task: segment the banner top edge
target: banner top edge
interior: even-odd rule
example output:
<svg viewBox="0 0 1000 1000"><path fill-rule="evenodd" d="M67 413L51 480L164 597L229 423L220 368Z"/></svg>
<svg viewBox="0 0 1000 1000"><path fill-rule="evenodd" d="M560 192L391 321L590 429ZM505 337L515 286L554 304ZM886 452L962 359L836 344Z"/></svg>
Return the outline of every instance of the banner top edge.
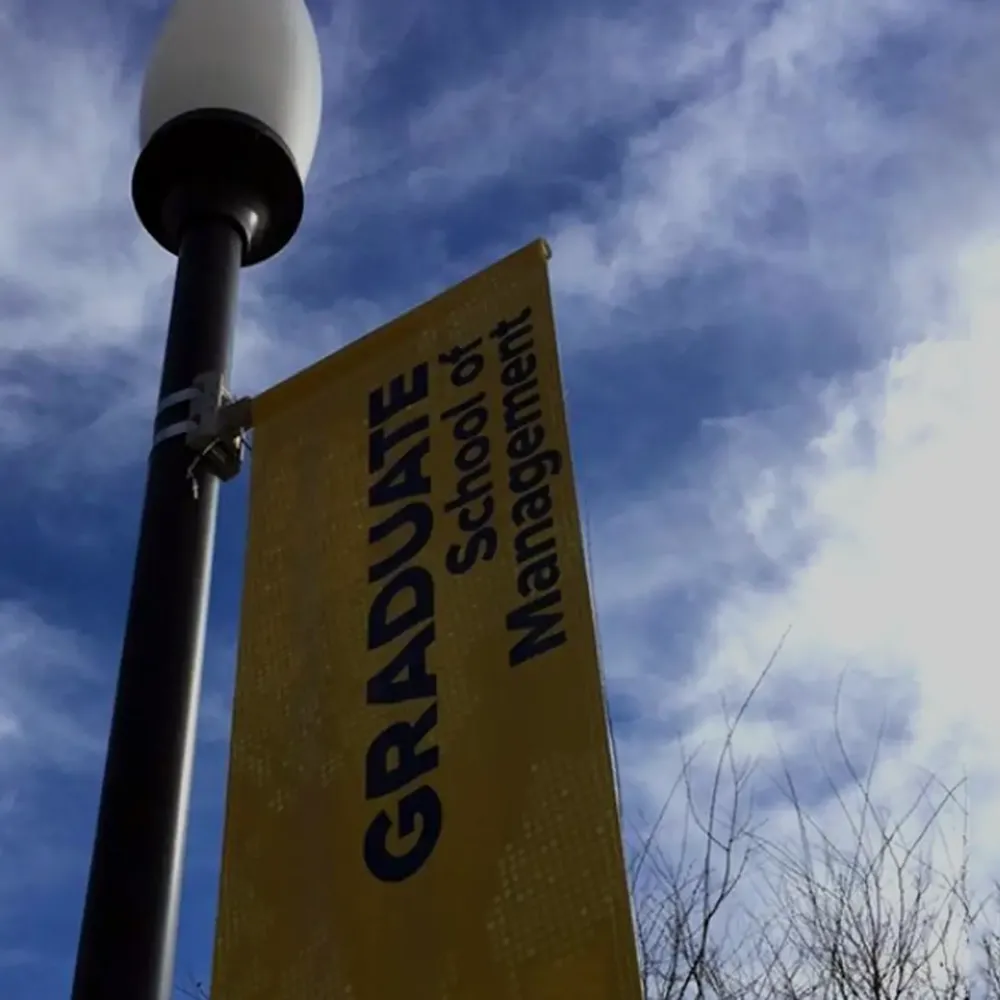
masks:
<svg viewBox="0 0 1000 1000"><path fill-rule="evenodd" d="M543 237L536 239L492 263L335 350L313 363L254 396L250 402L255 425L281 405L291 391L301 391L310 383L322 378L331 364L342 364L348 360L359 360L378 342L379 336L391 327L403 327L417 325L422 317L447 307L451 300L457 300L472 287L483 282L491 272L524 258L529 259L536 255L546 267L551 257L551 247Z"/></svg>

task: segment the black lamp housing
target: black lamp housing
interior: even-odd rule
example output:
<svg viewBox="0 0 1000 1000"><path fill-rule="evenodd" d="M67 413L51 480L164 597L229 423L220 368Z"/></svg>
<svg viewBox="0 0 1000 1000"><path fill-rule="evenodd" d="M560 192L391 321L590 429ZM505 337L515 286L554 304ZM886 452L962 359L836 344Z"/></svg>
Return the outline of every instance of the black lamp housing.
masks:
<svg viewBox="0 0 1000 1000"><path fill-rule="evenodd" d="M156 129L137 160L132 179L132 196L139 219L157 243L176 256L186 229L207 216L226 216L241 228L244 238L243 267L258 263L277 254L294 236L302 217L304 206L303 184L290 149L273 129L250 115L229 109L206 108L183 113Z"/></svg>

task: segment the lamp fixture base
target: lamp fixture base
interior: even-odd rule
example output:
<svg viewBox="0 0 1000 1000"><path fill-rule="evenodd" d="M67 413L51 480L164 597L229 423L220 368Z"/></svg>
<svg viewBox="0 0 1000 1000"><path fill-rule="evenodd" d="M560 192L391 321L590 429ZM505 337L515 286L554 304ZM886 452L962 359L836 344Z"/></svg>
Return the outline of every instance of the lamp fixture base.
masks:
<svg viewBox="0 0 1000 1000"><path fill-rule="evenodd" d="M133 172L132 197L141 223L160 245L176 256L187 227L209 216L225 216L238 225L244 235L243 267L274 257L290 240L301 222L304 205L303 185L291 151L273 129L251 116L227 109L199 109L176 117L157 129L141 152Z"/></svg>

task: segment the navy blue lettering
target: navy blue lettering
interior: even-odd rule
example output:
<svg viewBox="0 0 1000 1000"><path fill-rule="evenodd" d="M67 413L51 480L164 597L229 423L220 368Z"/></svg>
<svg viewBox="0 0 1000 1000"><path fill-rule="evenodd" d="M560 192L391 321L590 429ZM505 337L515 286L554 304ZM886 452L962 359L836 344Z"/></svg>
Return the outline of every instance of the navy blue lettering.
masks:
<svg viewBox="0 0 1000 1000"><path fill-rule="evenodd" d="M404 646L388 664L367 681L367 704L394 704L435 696L437 692L437 677L428 672L427 651L435 639L435 626L432 622L410 637Z"/></svg>
<svg viewBox="0 0 1000 1000"><path fill-rule="evenodd" d="M423 362L406 375L398 375L368 395L368 471L375 479L368 484L369 513L384 509L368 528L370 556L368 579L377 588L369 599L367 619L367 647L371 653L391 647L392 654L381 653L365 684L367 705L404 705L437 697L437 680L430 661L435 641L435 587L433 574L417 561L433 536L435 515L428 501L432 483L423 461L430 457L429 414L407 411L429 398L429 365ZM362 848L365 865L375 879L398 883L414 875L430 858L443 830L441 799L429 782L439 763L439 750L432 740L438 717L436 700L432 700L415 722L403 719L389 723L369 744L364 763L365 797L383 803L365 831Z"/></svg>
<svg viewBox="0 0 1000 1000"><path fill-rule="evenodd" d="M369 473L373 474L382 470L388 453L400 443L417 433L425 433L429 427L429 417L424 415L409 421L396 429L387 432L380 427L372 431L369 436Z"/></svg>
<svg viewBox="0 0 1000 1000"><path fill-rule="evenodd" d="M450 573L457 575L462 575L472 568L480 560L491 561L496 554L498 546L498 536L495 528L487 527L479 530L469 536L463 544L454 544L450 546L446 555L446 565Z"/></svg>
<svg viewBox="0 0 1000 1000"><path fill-rule="evenodd" d="M408 390L403 373L398 375L389 381L388 385L372 391L369 396L369 412L368 416L369 428L373 430L410 406L426 399L429 394L429 365L425 362L414 367L411 372L412 385Z"/></svg>
<svg viewBox="0 0 1000 1000"><path fill-rule="evenodd" d="M398 638L410 629L432 617L434 613L434 581L429 571L418 565L410 565L393 577L375 596L369 610L367 631L368 649L375 650ZM409 607L392 615L393 603L408 593L412 599Z"/></svg>
<svg viewBox="0 0 1000 1000"><path fill-rule="evenodd" d="M416 445L410 448L369 490L369 505L373 507L382 506L428 494L431 487L430 479L422 467L423 459L429 455L430 447L429 438L425 437Z"/></svg>
<svg viewBox="0 0 1000 1000"><path fill-rule="evenodd" d="M561 607L561 591L555 589L516 608L506 616L507 631L523 633L515 642L509 653L509 663L511 667L516 667L565 643L566 634L560 627L564 617Z"/></svg>
<svg viewBox="0 0 1000 1000"><path fill-rule="evenodd" d="M393 723L381 732L370 745L366 757L366 797L371 800L396 793L439 765L439 750L434 744L422 750L418 749L419 745L431 732L437 724L437 704L433 703L426 708L416 723L404 722Z"/></svg>
<svg viewBox="0 0 1000 1000"><path fill-rule="evenodd" d="M424 785L401 797L396 805L396 837L410 838L416 835L416 839L408 849L398 853L390 850L389 839L393 832L394 822L386 810L381 811L368 827L364 841L364 860L369 871L381 881L389 883L402 882L416 874L429 860L442 833L442 804L437 792L430 786Z"/></svg>
<svg viewBox="0 0 1000 1000"><path fill-rule="evenodd" d="M417 556L430 539L433 527L433 511L427 503L414 502L397 509L385 519L369 529L369 544L374 545L388 538L392 533L406 525L412 528L411 536L391 556L369 567L369 581L373 583L378 582Z"/></svg>

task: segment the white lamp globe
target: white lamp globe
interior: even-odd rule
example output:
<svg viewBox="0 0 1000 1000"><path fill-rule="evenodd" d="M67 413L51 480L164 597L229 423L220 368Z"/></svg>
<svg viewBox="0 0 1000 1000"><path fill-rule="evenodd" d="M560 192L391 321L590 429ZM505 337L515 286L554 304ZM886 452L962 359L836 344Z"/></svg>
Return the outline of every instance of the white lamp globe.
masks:
<svg viewBox="0 0 1000 1000"><path fill-rule="evenodd" d="M304 195L303 186L315 154L322 114L322 76L319 44L305 0L175 0L149 62L142 92L139 129L142 148L133 176L133 199L142 224L164 248L178 254L186 228L205 214L223 214L237 222L245 236L244 266L275 255L292 237L302 217Z"/></svg>
<svg viewBox="0 0 1000 1000"><path fill-rule="evenodd" d="M286 143L302 179L306 178L314 156L319 133L322 104L322 77L320 52L314 26L304 0L176 0L151 56L144 83L140 109L140 141L144 147L157 129L183 113L204 109L225 109L244 113L268 126Z"/></svg>

